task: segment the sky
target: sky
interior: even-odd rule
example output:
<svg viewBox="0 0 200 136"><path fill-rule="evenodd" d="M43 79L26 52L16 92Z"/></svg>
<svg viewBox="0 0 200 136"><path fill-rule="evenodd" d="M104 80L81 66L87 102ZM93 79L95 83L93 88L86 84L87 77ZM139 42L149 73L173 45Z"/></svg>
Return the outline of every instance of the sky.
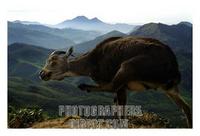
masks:
<svg viewBox="0 0 200 136"><path fill-rule="evenodd" d="M61 22L67 19L71 19L77 16L83 15L89 18L96 17L105 22L112 23L119 23L140 24L152 22L159 22L169 24L174 24L178 23L182 21L187 21L192 22L192 17L191 15L192 9L189 7L191 3L190 1L180 0L164 0L166 1L160 0L12 0L8 0L7 5L7 20L12 21L16 20L31 21L36 21L47 24L56 24Z"/></svg>

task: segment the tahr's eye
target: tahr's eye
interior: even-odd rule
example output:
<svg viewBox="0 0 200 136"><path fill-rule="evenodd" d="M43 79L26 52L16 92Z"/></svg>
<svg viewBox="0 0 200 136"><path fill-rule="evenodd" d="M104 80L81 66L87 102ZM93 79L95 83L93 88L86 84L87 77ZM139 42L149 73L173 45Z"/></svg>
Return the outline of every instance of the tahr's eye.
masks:
<svg viewBox="0 0 200 136"><path fill-rule="evenodd" d="M58 63L54 62L51 62L50 64L52 67L56 65Z"/></svg>
<svg viewBox="0 0 200 136"><path fill-rule="evenodd" d="M57 60L57 56L54 56L50 59L54 60Z"/></svg>

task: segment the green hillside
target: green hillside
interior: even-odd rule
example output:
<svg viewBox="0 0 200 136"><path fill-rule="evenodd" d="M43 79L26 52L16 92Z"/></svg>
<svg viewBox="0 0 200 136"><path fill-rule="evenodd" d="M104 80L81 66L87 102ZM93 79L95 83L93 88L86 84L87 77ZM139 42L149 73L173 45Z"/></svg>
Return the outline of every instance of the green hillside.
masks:
<svg viewBox="0 0 200 136"><path fill-rule="evenodd" d="M136 36L141 36L155 38L170 46L173 50L186 50L191 52L192 50L192 27L184 24L185 23L180 23L176 25L168 25L160 23L149 23L140 27L136 30L135 30L129 35Z"/></svg>
<svg viewBox="0 0 200 136"><path fill-rule="evenodd" d="M95 48L97 44L106 39L112 37L122 37L127 36L127 35L121 32L117 31L112 31L110 32L95 38L94 40L89 41L78 44L75 45L74 48L75 46L75 51L79 53L84 53L91 50Z"/></svg>

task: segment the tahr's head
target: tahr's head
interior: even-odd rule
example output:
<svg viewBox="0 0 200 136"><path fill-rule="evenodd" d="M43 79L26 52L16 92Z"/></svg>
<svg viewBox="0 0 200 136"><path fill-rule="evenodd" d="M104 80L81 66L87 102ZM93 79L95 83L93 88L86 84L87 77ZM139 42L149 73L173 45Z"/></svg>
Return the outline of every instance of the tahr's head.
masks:
<svg viewBox="0 0 200 136"><path fill-rule="evenodd" d="M72 46L67 52L63 51L55 51L51 53L46 61L46 63L44 67L42 69L39 74L41 79L46 81L51 80L60 80L64 79L64 73L68 71L69 66L68 65L68 59L70 55L72 55L73 50Z"/></svg>

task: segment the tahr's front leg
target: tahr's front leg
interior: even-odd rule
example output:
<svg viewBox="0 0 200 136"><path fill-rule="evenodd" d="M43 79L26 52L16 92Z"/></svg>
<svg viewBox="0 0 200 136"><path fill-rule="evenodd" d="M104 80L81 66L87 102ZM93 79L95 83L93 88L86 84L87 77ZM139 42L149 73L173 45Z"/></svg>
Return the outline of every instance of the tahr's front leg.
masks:
<svg viewBox="0 0 200 136"><path fill-rule="evenodd" d="M90 92L90 89L95 86L85 84L81 84L77 86L79 87L78 88L85 91Z"/></svg>
<svg viewBox="0 0 200 136"><path fill-rule="evenodd" d="M88 92L92 92L90 91L97 92L113 92L112 87L112 85L111 84L99 85L94 85L80 84L78 87L79 89L84 90Z"/></svg>

